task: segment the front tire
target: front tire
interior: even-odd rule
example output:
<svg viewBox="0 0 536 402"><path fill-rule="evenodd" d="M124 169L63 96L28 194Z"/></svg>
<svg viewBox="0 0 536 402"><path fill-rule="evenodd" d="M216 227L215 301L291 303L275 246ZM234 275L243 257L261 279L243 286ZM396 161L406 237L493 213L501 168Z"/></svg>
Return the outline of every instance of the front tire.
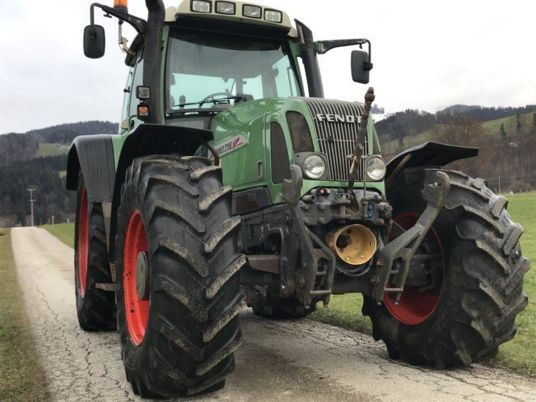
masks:
<svg viewBox="0 0 536 402"><path fill-rule="evenodd" d="M247 260L238 252L236 231L241 220L231 216L230 189L221 185L221 169L210 165L208 159L155 156L136 159L127 172L118 214L117 265L117 287L118 321L124 363L127 377L136 393L144 397L173 397L211 391L223 387L226 376L234 369L234 351L242 344L238 315L244 304L237 273Z"/></svg>
<svg viewBox="0 0 536 402"><path fill-rule="evenodd" d="M418 295L412 290L409 295L404 294L399 306L389 302L379 305L366 296L362 314L370 316L373 326L373 335L376 340L384 340L391 358L399 358L414 364L430 365L439 368L464 366L491 358L496 354L499 345L513 338L516 332L515 317L527 304L527 297L523 291L523 277L529 268L529 261L521 255L519 240L522 233L521 226L512 222L506 210L507 202L504 197L493 194L486 186L482 179L475 179L459 172L447 171L452 186L445 206L436 220L428 237L437 237L444 260L441 286L427 294ZM402 173L388 195L394 209L395 221L397 216L419 215L426 205L420 194L424 181L424 170L409 170ZM424 306L425 297L432 305ZM409 298L411 303L402 303Z"/></svg>

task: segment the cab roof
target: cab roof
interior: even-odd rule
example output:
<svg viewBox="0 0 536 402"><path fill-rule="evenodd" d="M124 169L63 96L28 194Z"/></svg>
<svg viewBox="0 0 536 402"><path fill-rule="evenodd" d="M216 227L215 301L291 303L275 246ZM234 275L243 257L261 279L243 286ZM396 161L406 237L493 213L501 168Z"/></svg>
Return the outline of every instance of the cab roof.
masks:
<svg viewBox="0 0 536 402"><path fill-rule="evenodd" d="M293 37L298 37L297 32L288 14L279 10L250 3L245 3L240 1L228 0L223 1L217 0L183 0L178 7L170 7L166 9L165 22L174 22L181 17L194 17L199 19L216 20L268 27L288 29L288 36ZM281 22L271 21L266 17L275 13L281 13ZM246 15L248 10L260 9L259 16L250 16ZM227 10L227 13L221 13L222 9ZM232 5L234 5L234 14L230 13L233 9ZM195 11L201 9L205 11ZM220 11L217 10L221 7Z"/></svg>

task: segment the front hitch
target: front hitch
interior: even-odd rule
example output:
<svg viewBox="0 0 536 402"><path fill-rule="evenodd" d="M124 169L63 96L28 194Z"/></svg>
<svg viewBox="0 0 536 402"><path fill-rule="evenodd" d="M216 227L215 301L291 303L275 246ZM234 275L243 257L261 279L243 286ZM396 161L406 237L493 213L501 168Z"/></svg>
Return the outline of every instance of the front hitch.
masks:
<svg viewBox="0 0 536 402"><path fill-rule="evenodd" d="M296 165L290 165L291 179L284 179L282 195L287 203L290 215L290 238L287 256L288 260L287 267L291 270L295 268L295 272L281 272L283 278L287 277L287 285L282 283L282 292L283 297L295 290L288 285L294 282L296 295L306 308L310 307L313 299L322 300L325 306L329 303L335 273L336 257L326 245L313 233L307 228L301 211L298 207L303 183L303 176L301 168Z"/></svg>
<svg viewBox="0 0 536 402"><path fill-rule="evenodd" d="M450 181L448 175L442 171L426 171L425 183L422 192L423 197L427 204L425 209L413 227L406 231L389 243L379 252L375 272L371 279L373 287L371 295L378 303L382 302L386 293L396 293L395 302L399 301L404 289L409 272L412 259L445 204L446 198L450 190Z"/></svg>

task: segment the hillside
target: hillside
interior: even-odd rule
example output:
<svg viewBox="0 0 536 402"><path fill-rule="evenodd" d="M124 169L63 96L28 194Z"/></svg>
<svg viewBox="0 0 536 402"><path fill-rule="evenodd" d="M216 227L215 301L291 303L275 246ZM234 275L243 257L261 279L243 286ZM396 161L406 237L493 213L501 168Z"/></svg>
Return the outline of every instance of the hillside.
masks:
<svg viewBox="0 0 536 402"><path fill-rule="evenodd" d="M392 114L375 125L385 146L383 151L390 154L401 148L396 145L404 143L413 144L425 139L431 138L443 125L464 125L480 123L489 123L486 127L492 131L499 120L504 120L498 123L497 130L499 130L501 122L510 125L508 132L517 134L517 116L523 116L520 120L522 131L526 133L531 130L536 109L536 105L529 105L517 108L509 107L493 108L477 106L453 105L434 114L425 111L415 110L406 110Z"/></svg>
<svg viewBox="0 0 536 402"><path fill-rule="evenodd" d="M473 119L464 118L464 116L456 115L451 116L451 120L440 123L435 123L428 128L422 131L416 130L408 130L411 134L394 139L389 134L382 130L381 122L377 123L377 128L382 144L382 151L387 155L391 156L397 153L401 150L427 141L436 141L441 137L443 132L451 125L479 125L494 141L503 138L515 140L516 136L532 134L536 126L536 112L533 111L522 114L516 114L483 122ZM504 128L504 133L501 134L501 124ZM518 122L520 123L519 129Z"/></svg>
<svg viewBox="0 0 536 402"><path fill-rule="evenodd" d="M452 167L463 170L472 175L486 178L493 190L500 192L516 192L530 190L536 188L536 158L532 157L536 146L536 106L529 106L521 108L512 108L490 109L456 106L434 114L411 110L398 113L377 124L383 154L389 159L402 150L429 141L434 141L480 148L480 155L476 158L453 164ZM451 113L458 110L462 113Z"/></svg>
<svg viewBox="0 0 536 402"><path fill-rule="evenodd" d="M65 189L66 154L73 139L77 136L117 132L117 124L98 121L90 121L70 124L64 124L19 134L12 133L0 136L0 227L22 225L29 223L29 216L28 187L35 187L35 223L40 224L51 221L60 222L74 219L75 195Z"/></svg>
<svg viewBox="0 0 536 402"><path fill-rule="evenodd" d="M58 125L41 129L29 131L25 133L11 133L0 136L0 167L16 161L27 161L37 157L43 157L60 155L67 152L71 143L77 136L97 134L110 134L117 133L118 125L114 123L103 121L89 121L83 122Z"/></svg>

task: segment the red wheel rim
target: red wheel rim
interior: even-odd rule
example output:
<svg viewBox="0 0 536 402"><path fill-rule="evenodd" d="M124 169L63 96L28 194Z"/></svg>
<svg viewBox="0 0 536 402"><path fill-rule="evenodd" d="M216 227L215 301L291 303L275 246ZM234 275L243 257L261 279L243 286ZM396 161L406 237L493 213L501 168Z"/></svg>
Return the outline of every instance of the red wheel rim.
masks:
<svg viewBox="0 0 536 402"><path fill-rule="evenodd" d="M406 286L398 304L395 303L391 295L386 294L384 298L384 304L393 317L402 323L408 325L417 325L423 323L433 314L439 303L440 295L437 291L421 292L417 292L412 286ZM405 229L409 229L415 224L419 217L418 213L412 212L406 212L394 217L396 222ZM439 236L432 227L425 238L436 243L444 262L444 256Z"/></svg>
<svg viewBox="0 0 536 402"><path fill-rule="evenodd" d="M133 211L130 216L126 231L124 247L123 274L123 281L125 312L128 330L130 336L132 341L135 345L140 345L143 341L147 326L149 311L149 300L139 298L137 288L137 264L140 253L144 253L148 250L146 233L141 215L139 211Z"/></svg>
<svg viewBox="0 0 536 402"><path fill-rule="evenodd" d="M87 192L84 187L81 192L78 221L78 230L77 253L78 275L78 287L80 295L84 297L86 289L87 283L88 259L89 249L89 224L88 205Z"/></svg>

